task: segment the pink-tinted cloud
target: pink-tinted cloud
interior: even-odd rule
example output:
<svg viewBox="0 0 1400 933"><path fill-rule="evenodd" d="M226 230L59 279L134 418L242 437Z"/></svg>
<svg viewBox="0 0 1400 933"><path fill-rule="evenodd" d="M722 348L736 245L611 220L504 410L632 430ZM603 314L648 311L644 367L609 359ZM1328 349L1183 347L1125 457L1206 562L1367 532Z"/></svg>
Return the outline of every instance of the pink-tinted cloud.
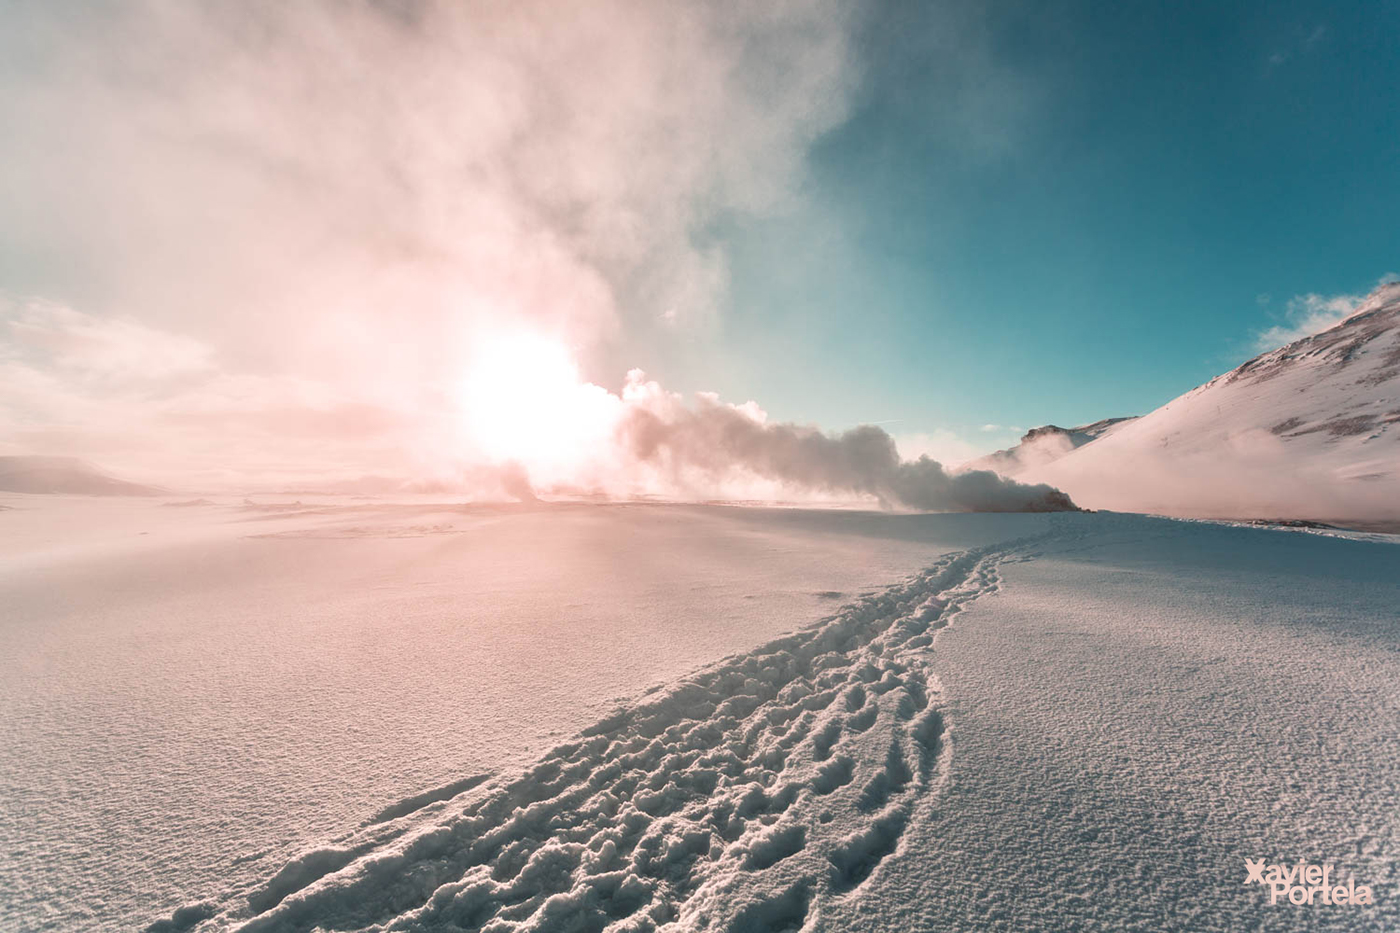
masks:
<svg viewBox="0 0 1400 933"><path fill-rule="evenodd" d="M307 454L306 469L455 467L476 452L454 439L464 369L500 333L528 330L586 356L619 329L653 321L662 327L702 327L725 292L726 258L695 234L720 213L781 211L795 196L808 143L843 117L852 77L848 12L838 0L670 5L624 0L572 5L543 2L210 2L141 0L115 7L38 3L7 12L0 105L0 247L35 271L0 285L9 295L1 348L11 390L1 403L11 446L79 448L149 468L160 454L164 470L202 469L209 460L251 475ZM343 445L304 442L334 435Z"/></svg>

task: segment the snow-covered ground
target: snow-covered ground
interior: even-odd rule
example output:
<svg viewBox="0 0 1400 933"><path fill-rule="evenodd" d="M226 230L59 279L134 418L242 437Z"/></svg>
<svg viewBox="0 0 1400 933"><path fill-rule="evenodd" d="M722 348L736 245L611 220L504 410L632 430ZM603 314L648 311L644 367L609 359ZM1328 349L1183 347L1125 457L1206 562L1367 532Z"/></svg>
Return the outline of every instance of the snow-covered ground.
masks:
<svg viewBox="0 0 1400 933"><path fill-rule="evenodd" d="M0 582L8 653L0 662L4 928L122 929L167 917L156 929L439 929L646 930L908 929L1385 930L1400 922L1400 548L1381 540L1115 515L910 515L678 506L448 507L430 504L186 505L8 496ZM1265 888L1244 885L1245 859L1326 862L1374 890L1375 906L1268 906Z"/></svg>
<svg viewBox="0 0 1400 933"><path fill-rule="evenodd" d="M859 902L837 901L827 914L830 929L1235 931L1242 930L1395 930L1400 926L1400 550L1393 545L1301 533L1107 515L1066 517L1058 532L1001 562L999 592L972 605L935 644L934 670L942 676L952 752L944 786L916 815L901 845ZM1269 905L1266 889L1246 884L1245 859L1334 864L1333 877L1373 886L1375 907Z"/></svg>
<svg viewBox="0 0 1400 933"><path fill-rule="evenodd" d="M949 548L980 544L1010 533L1016 517L926 519L864 513L650 506L454 507L436 503L281 499L247 507L237 498L204 505L183 500L1 496L0 519L0 869L0 929L134 928L185 903L256 882L300 851L425 790L526 765L559 741L607 714L616 700L807 623L867 589L883 587L931 562Z"/></svg>

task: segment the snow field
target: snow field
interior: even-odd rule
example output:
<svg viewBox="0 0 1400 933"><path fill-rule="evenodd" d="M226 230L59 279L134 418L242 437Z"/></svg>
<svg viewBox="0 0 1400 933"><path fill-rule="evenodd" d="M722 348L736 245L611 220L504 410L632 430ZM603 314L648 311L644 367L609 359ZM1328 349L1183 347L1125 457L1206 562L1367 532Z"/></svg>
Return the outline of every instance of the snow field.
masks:
<svg viewBox="0 0 1400 933"><path fill-rule="evenodd" d="M996 588L1005 547L975 549L945 558L912 580L856 602L815 626L706 669L611 715L518 776L451 800L427 823L308 853L290 864L239 906L210 920L206 928L236 928L246 933L334 928L631 931L688 930L760 931L802 927L829 900L857 893L899 844L915 802L939 782L944 752L939 684L927 668L932 638L971 601ZM203 919L209 910L194 907L184 919ZM152 929L179 929L179 917Z"/></svg>

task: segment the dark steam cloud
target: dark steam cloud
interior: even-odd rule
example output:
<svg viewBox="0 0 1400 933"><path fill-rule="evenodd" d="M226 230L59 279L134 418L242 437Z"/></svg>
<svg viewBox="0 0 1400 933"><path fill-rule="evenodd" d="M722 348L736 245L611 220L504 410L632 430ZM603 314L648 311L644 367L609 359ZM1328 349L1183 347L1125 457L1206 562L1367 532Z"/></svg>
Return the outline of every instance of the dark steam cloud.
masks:
<svg viewBox="0 0 1400 933"><path fill-rule="evenodd" d="M640 406L629 410L618 428L625 447L640 461L667 466L677 471L698 470L717 480L736 472L746 472L762 478L814 491L874 495L884 507L925 511L1034 512L1077 510L1069 496L1046 484L1026 485L985 470L951 474L939 463L925 456L912 461L901 461L893 438L879 427L864 425L833 436L809 426L764 423L746 412L703 396L697 409L673 407L663 415Z"/></svg>

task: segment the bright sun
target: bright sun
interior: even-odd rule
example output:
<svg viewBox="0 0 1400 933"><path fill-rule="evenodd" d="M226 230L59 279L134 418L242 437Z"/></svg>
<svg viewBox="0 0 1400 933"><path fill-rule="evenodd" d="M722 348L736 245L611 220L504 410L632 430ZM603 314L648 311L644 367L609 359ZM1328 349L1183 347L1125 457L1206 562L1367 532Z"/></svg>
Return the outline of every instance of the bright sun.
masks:
<svg viewBox="0 0 1400 933"><path fill-rule="evenodd" d="M595 385L583 383L569 348L556 340L537 334L519 333L488 338L477 345L460 388L467 430L473 445L493 461L517 460L533 472L564 474L586 456L589 446L607 436L614 413L615 397Z"/></svg>

